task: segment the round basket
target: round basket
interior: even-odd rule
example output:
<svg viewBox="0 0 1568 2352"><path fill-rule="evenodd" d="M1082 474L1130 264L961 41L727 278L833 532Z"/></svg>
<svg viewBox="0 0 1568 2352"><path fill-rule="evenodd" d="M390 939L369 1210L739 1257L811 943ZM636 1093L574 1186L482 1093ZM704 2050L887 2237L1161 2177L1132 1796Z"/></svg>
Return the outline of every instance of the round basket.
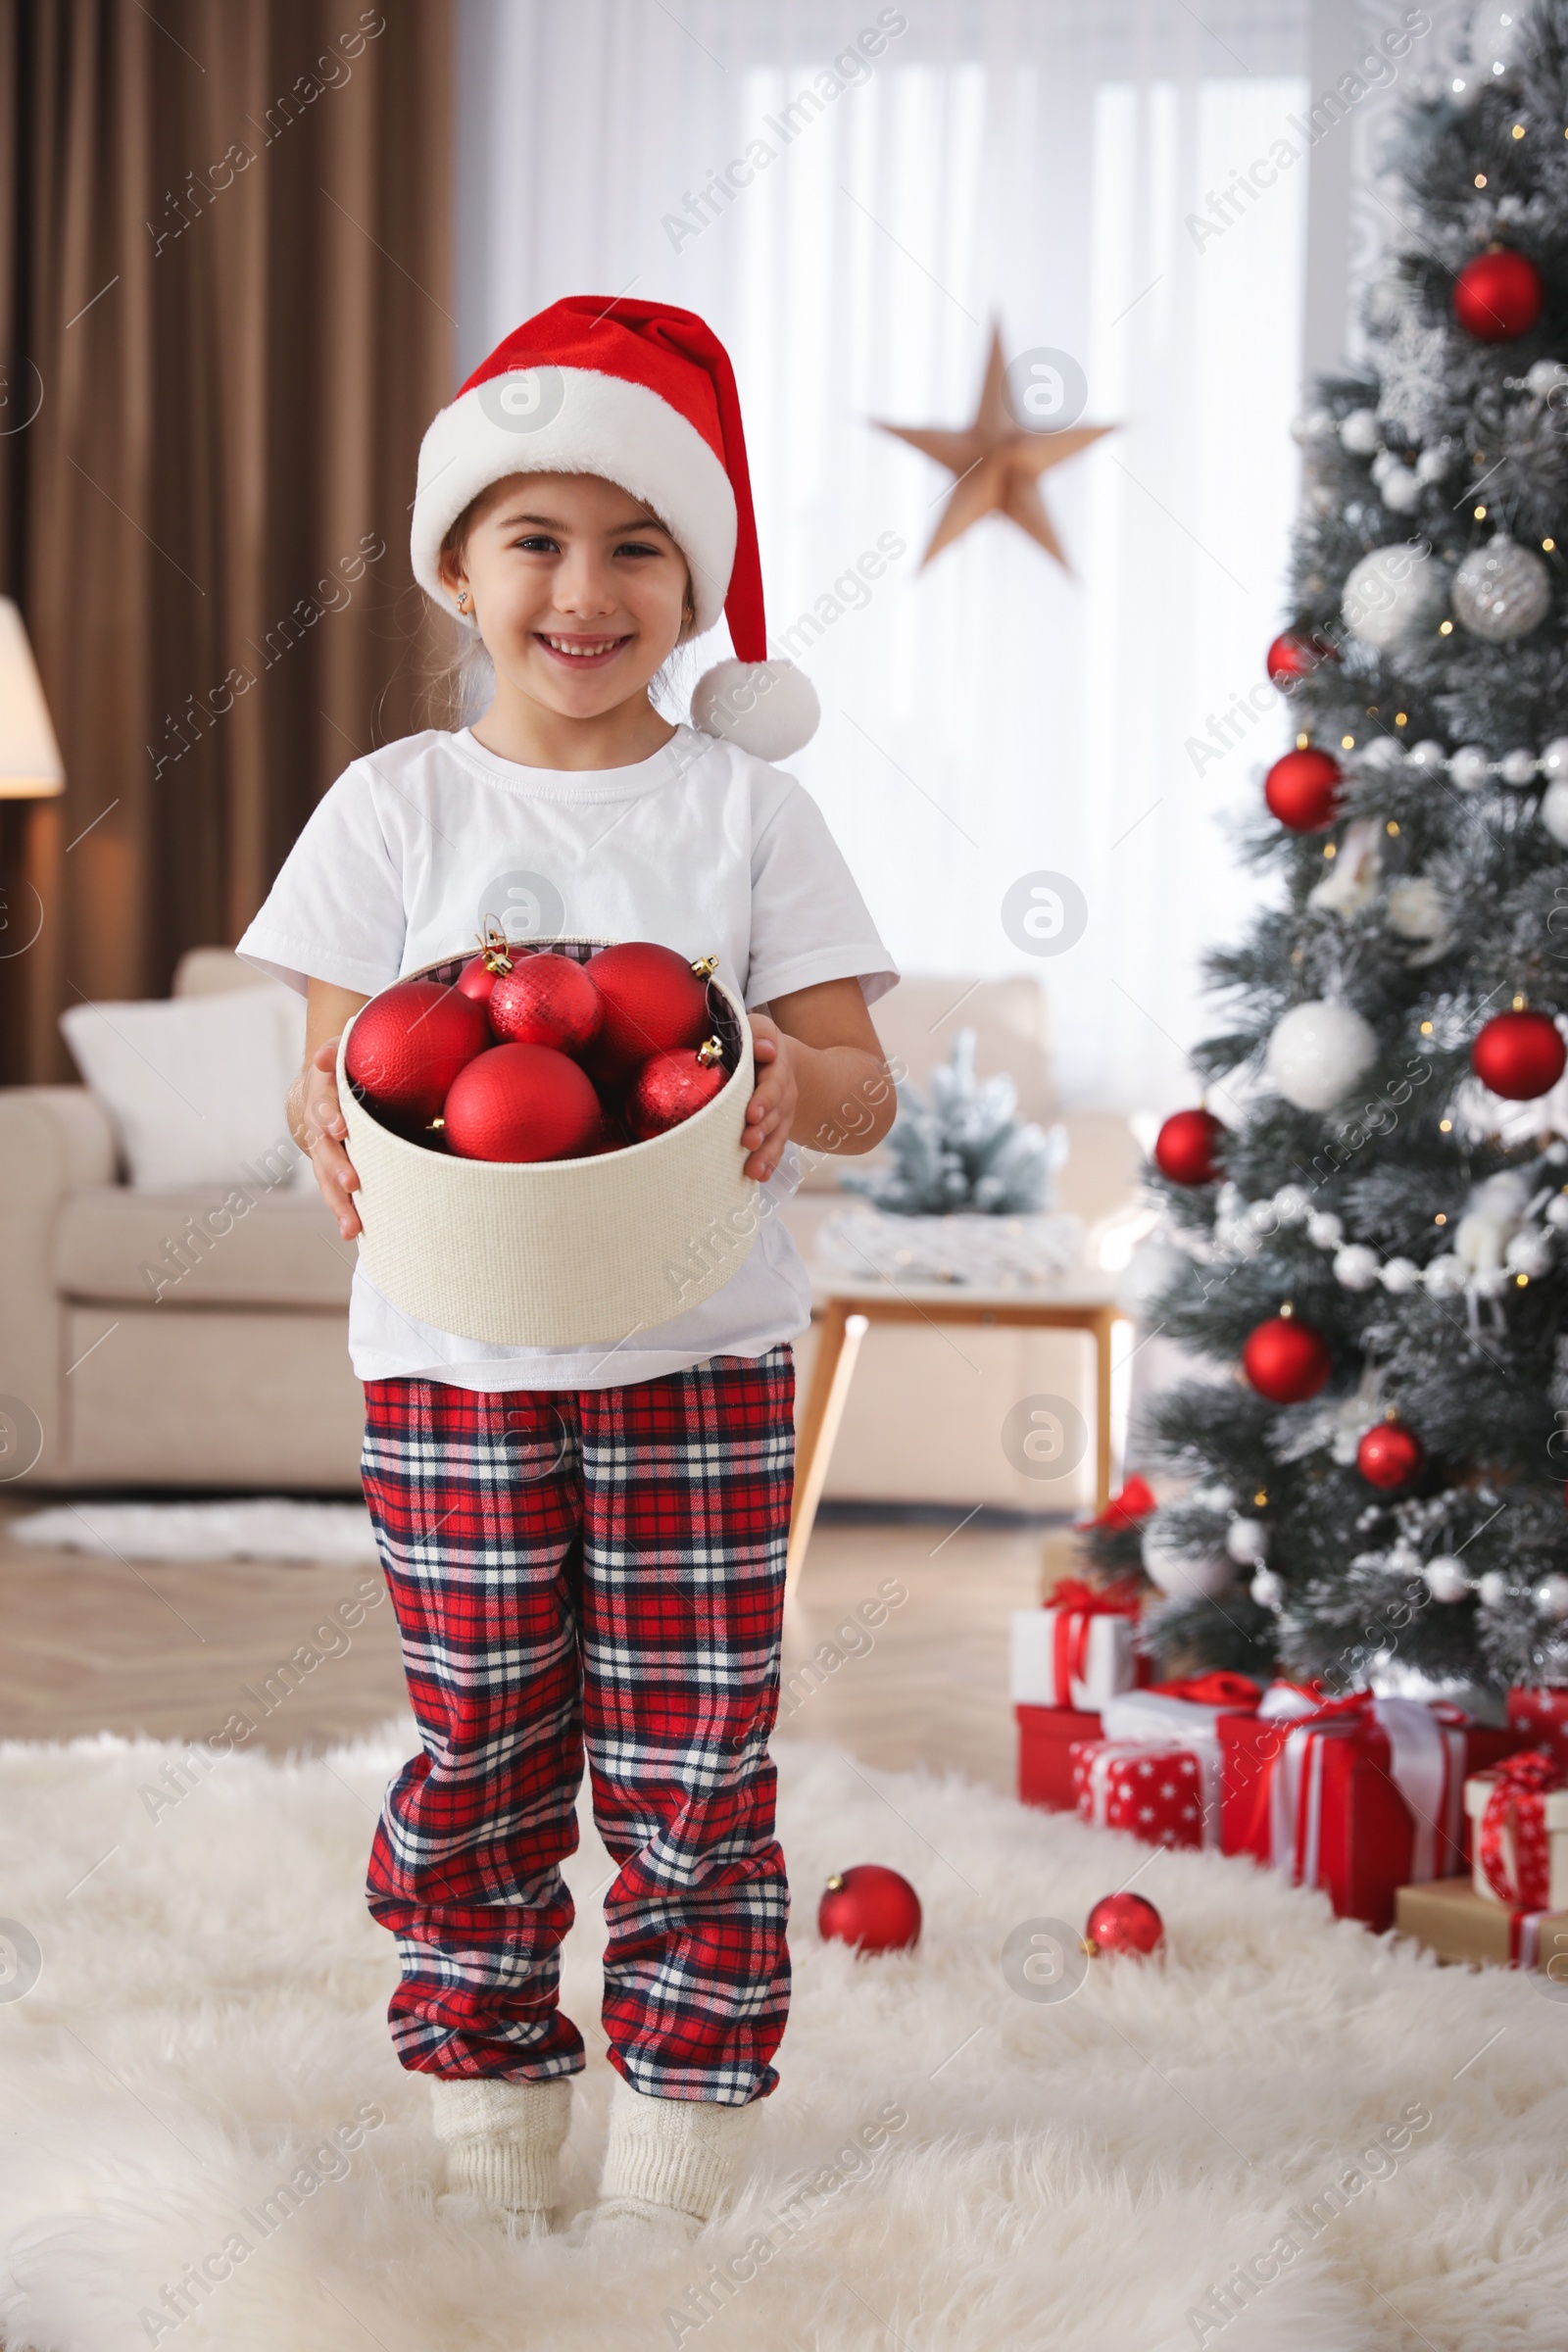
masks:
<svg viewBox="0 0 1568 2352"><path fill-rule="evenodd" d="M337 1080L349 1156L359 1175L360 1261L372 1284L395 1307L439 1330L491 1345L528 1347L615 1346L699 1304L731 1278L753 1247L759 1222L758 1183L742 1175L744 1112L755 1083L750 1024L733 991L710 977L708 1002L730 1082L686 1122L647 1142L592 1157L518 1164L461 1158L412 1142L378 1120L345 1076L349 1021L338 1046ZM584 961L609 940L544 940L522 952L554 952ZM452 983L469 958L466 952L402 976Z"/></svg>

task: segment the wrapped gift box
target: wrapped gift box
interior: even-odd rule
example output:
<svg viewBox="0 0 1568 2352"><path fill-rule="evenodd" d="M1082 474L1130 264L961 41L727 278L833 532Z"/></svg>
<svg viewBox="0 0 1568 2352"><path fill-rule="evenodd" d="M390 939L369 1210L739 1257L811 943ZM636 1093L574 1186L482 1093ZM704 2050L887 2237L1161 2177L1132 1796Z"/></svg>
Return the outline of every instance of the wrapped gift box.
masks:
<svg viewBox="0 0 1568 2352"><path fill-rule="evenodd" d="M1136 1598L1113 1595L1073 1580L1056 1585L1046 1606L1012 1612L1010 1650L1010 1697L1015 1705L1091 1712L1147 1677L1147 1661L1140 1660L1133 1643L1139 1606Z"/></svg>
<svg viewBox="0 0 1568 2352"><path fill-rule="evenodd" d="M1070 1751L1078 1815L1094 1825L1121 1829L1153 1845L1197 1847L1217 1842L1217 1805L1205 1795L1205 1778L1199 1753L1191 1748L1106 1739L1073 1741Z"/></svg>
<svg viewBox="0 0 1568 2352"><path fill-rule="evenodd" d="M1446 1878L1396 1889L1395 1923L1399 1932L1420 1941L1446 1960L1535 1969L1562 1985L1568 1997L1568 1910L1534 1913L1513 1909L1478 1893L1467 1878Z"/></svg>
<svg viewBox="0 0 1568 2352"><path fill-rule="evenodd" d="M1509 1759L1500 1770L1478 1773L1464 1783L1464 1803L1471 1830L1472 1865L1471 1883L1478 1895L1501 1907L1514 1907L1531 1913L1568 1911L1568 1786L1545 1786L1546 1781L1564 1777L1552 1756L1545 1749L1532 1748Z"/></svg>
<svg viewBox="0 0 1568 2352"><path fill-rule="evenodd" d="M1568 1687L1518 1687L1508 1691L1507 1714L1510 1727L1521 1735L1527 1746L1543 1748L1568 1773Z"/></svg>
<svg viewBox="0 0 1568 2352"><path fill-rule="evenodd" d="M1467 1863L1463 1787L1466 1776L1500 1760L1520 1745L1517 1733L1469 1724L1456 1707L1359 1693L1302 1715L1227 1716L1217 1726L1223 1761L1221 1817L1222 1848L1279 1868L1298 1884L1325 1888L1337 1912L1382 1931L1393 1921L1396 1888L1464 1872Z"/></svg>
<svg viewBox="0 0 1568 2352"><path fill-rule="evenodd" d="M1105 1701L1101 1716L1103 1738L1078 1740L1071 1749L1074 1791L1078 1813L1091 1823L1124 1829L1152 1843L1200 1846L1219 1842L1221 1762L1217 1727L1225 1713L1255 1710L1261 1692L1249 1678L1220 1672L1119 1693Z"/></svg>
<svg viewBox="0 0 1568 2352"><path fill-rule="evenodd" d="M1020 1703L1013 1708L1018 1728L1018 1794L1021 1801L1051 1809L1072 1811L1075 1805L1071 1752L1073 1744L1100 1738L1102 1726L1099 1713L1046 1707Z"/></svg>

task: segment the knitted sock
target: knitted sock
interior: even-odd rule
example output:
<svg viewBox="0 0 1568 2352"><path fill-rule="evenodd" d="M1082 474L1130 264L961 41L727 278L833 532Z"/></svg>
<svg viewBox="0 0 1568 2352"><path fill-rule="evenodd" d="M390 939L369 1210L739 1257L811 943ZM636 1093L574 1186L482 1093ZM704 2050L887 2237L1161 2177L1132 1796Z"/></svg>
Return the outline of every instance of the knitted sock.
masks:
<svg viewBox="0 0 1568 2352"><path fill-rule="evenodd" d="M760 2100L739 2106L712 2101L651 2096L637 2092L616 2071L612 2084L609 2138L600 2185L599 2215L603 2218L667 2222L677 2214L700 2226L710 2218L733 2180L754 2134Z"/></svg>
<svg viewBox="0 0 1568 2352"><path fill-rule="evenodd" d="M557 2077L545 2080L516 2082L492 2078L431 2079L435 2128L445 2149L449 2186L478 2197L494 2210L545 2214L560 2201L559 2156L570 2125L571 2078Z"/></svg>

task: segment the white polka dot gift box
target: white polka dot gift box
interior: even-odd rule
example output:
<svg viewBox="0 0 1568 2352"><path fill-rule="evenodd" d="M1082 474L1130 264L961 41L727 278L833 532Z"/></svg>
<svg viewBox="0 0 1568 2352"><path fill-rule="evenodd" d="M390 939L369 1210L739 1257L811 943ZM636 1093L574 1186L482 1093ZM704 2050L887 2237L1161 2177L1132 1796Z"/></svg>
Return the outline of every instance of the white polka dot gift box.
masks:
<svg viewBox="0 0 1568 2352"><path fill-rule="evenodd" d="M1079 1817L1096 1825L1124 1830L1152 1844L1196 1847L1218 1842L1218 1807L1205 1808L1202 1773L1197 1753L1190 1749L1152 1746L1146 1742L1103 1740L1074 1742L1070 1752Z"/></svg>

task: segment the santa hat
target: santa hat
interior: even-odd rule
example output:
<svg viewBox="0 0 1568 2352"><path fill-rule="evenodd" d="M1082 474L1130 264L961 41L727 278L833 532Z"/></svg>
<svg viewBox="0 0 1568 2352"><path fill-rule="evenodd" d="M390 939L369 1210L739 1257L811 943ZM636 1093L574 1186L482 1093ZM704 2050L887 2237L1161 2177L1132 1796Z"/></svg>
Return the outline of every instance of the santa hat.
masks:
<svg viewBox="0 0 1568 2352"><path fill-rule="evenodd" d="M439 573L440 547L454 520L489 485L516 472L586 472L615 482L648 507L668 528L689 564L698 629L705 631L725 613L736 657L704 673L691 697L694 725L769 760L785 757L811 739L820 714L810 682L789 662L767 660L761 576L738 394L727 352L704 321L691 312L649 302L572 296L552 306L509 334L431 422L421 442L411 542L414 575L442 610L456 612Z"/></svg>

